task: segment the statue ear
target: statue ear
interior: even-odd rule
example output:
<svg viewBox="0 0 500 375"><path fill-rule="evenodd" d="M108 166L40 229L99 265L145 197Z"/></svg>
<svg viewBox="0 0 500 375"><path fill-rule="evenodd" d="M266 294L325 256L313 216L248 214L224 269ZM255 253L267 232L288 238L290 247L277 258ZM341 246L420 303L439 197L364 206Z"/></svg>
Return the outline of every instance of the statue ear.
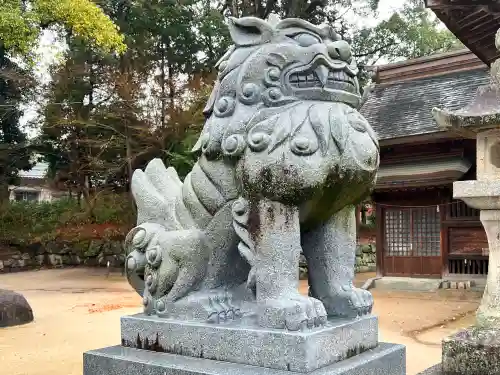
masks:
<svg viewBox="0 0 500 375"><path fill-rule="evenodd" d="M245 17L238 19L231 17L228 20L228 26L231 37L235 45L240 46L252 46L265 43L271 40L273 33L273 27L266 21L256 17Z"/></svg>
<svg viewBox="0 0 500 375"><path fill-rule="evenodd" d="M215 83L209 98L203 110L203 115L207 118L211 116L214 107L215 101L219 92L220 86L220 82L217 80Z"/></svg>

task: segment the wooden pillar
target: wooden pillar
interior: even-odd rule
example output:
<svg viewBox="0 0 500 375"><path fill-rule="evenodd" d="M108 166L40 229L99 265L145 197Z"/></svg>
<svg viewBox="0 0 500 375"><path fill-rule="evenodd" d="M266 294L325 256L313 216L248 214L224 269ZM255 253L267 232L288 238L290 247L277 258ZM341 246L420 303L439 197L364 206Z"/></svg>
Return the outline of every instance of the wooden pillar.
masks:
<svg viewBox="0 0 500 375"><path fill-rule="evenodd" d="M444 189L439 192L439 196L441 205L439 207L440 211L441 231L440 229L441 259L441 277L444 278L449 275L449 266L448 262L449 252L449 225L447 224L448 212L450 208L450 202L452 202L452 186L451 189Z"/></svg>
<svg viewBox="0 0 500 375"><path fill-rule="evenodd" d="M384 252L384 245L385 241L384 234L384 215L383 208L379 204L375 203L376 207L376 265L376 270L377 276L384 276L384 258L383 260Z"/></svg>

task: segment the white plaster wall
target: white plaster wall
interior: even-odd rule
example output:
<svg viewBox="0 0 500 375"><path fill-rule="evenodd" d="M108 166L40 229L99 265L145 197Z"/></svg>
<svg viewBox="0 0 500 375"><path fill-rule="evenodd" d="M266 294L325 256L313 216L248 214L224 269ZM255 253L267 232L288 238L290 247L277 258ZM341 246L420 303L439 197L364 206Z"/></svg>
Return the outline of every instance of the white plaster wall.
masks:
<svg viewBox="0 0 500 375"><path fill-rule="evenodd" d="M27 191L32 191L33 188L34 188L38 190L38 201L39 203L46 202L52 202L54 198L53 197L52 192L51 190L44 187L30 187ZM23 187L21 186L9 186L10 193L9 196L10 201L15 201L15 198L16 192L21 192Z"/></svg>

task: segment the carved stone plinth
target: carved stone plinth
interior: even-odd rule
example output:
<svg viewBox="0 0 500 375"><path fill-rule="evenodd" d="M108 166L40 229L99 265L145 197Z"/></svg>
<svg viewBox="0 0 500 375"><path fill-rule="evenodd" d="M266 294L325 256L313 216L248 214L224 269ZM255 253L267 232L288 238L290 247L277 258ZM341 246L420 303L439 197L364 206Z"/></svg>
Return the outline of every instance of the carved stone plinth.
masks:
<svg viewBox="0 0 500 375"><path fill-rule="evenodd" d="M122 346L214 360L306 373L353 356L377 346L378 342L377 317L367 316L355 320L337 319L329 321L326 326L304 331L293 332L279 329L264 329L255 324L241 323L237 321L217 325L198 322L183 322L138 314L138 315L122 317L121 326Z"/></svg>
<svg viewBox="0 0 500 375"><path fill-rule="evenodd" d="M377 317L367 316L355 319L339 319L329 320L324 326L297 332L278 329L265 329L249 321L234 321L221 324L212 324L197 322L185 322L138 314L131 316L122 317L121 324L122 345L87 352L84 356L84 375L118 374L122 375L141 374L161 375L200 374L252 374L283 375L293 373L313 374L317 375L335 374L364 375L370 368L370 374L405 375L405 348L400 345L378 343Z"/></svg>

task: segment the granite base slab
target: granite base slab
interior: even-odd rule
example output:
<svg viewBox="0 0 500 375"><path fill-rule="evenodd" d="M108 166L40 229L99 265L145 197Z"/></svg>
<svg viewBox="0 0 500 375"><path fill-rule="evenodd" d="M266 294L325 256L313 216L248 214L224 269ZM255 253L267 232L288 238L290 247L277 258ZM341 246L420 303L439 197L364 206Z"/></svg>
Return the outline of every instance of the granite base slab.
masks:
<svg viewBox="0 0 500 375"><path fill-rule="evenodd" d="M326 326L304 331L292 331L262 328L234 321L223 324L179 321L138 314L121 318L121 332L122 346L127 347L235 363L306 373L340 361L376 347L378 343L378 332L377 319L374 315L351 320L338 319L328 321Z"/></svg>
<svg viewBox="0 0 500 375"><path fill-rule="evenodd" d="M500 375L500 329L490 328L471 327L460 331L442 341L442 375Z"/></svg>
<svg viewBox="0 0 500 375"><path fill-rule="evenodd" d="M224 362L165 353L161 353L118 346L113 346L84 353L83 364L83 375L290 375L294 372L233 363ZM401 345L380 343L376 348L329 366L306 373L310 375L406 375L406 364L405 347Z"/></svg>

